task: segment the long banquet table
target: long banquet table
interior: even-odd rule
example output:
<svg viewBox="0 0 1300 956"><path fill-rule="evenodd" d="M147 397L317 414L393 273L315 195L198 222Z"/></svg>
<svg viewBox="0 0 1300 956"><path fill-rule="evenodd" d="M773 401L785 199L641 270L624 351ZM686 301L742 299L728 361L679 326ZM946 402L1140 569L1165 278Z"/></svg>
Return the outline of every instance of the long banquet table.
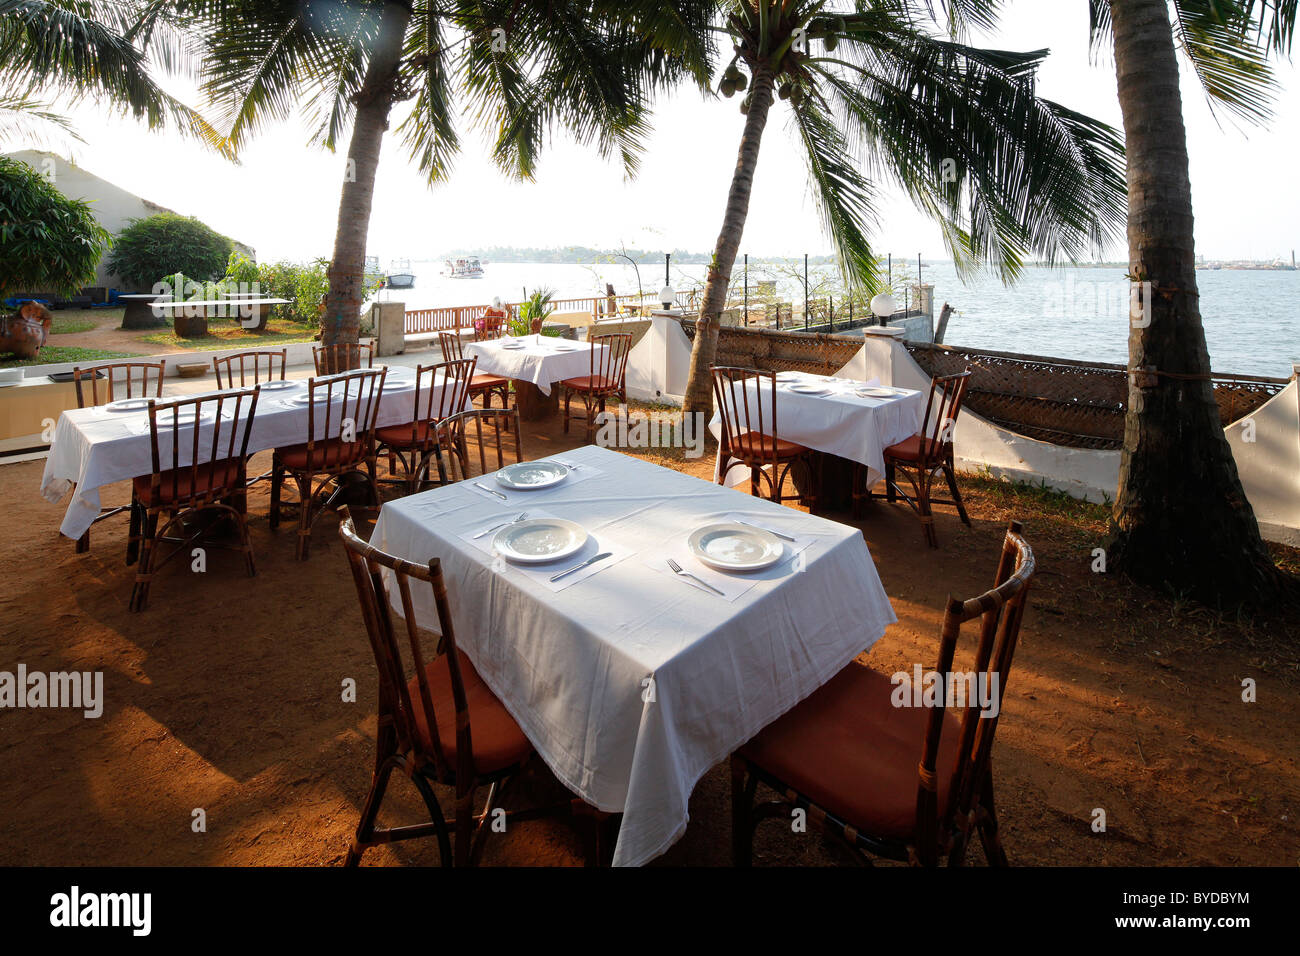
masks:
<svg viewBox="0 0 1300 956"><path fill-rule="evenodd" d="M76 483L60 527L61 534L76 539L89 530L100 511L100 487L151 473L151 442L146 411L127 413L107 411L102 407L66 410L58 420L42 479L41 494L52 503L58 503ZM308 419L307 405L293 403L291 396L305 394L308 379L300 379L297 387L260 393L248 449L253 452L305 442ZM414 414L415 371L401 366L389 366L377 416L377 427L409 422ZM196 398L196 394L163 396L161 402ZM319 411L316 418L318 432L324 425ZM182 448L183 464L189 464L188 451ZM356 393L354 388L348 407L352 409Z"/></svg>
<svg viewBox="0 0 1300 956"><path fill-rule="evenodd" d="M390 553L421 563L438 555L447 583L458 642L561 782L591 805L623 816L613 864L641 865L668 849L685 831L689 796L700 776L875 643L896 619L860 531L599 447L587 446L556 457L579 467L552 489L509 493L505 502L464 481L385 504L371 541ZM733 514L794 537L778 565L751 575L732 575L710 570L690 556L685 540L694 528ZM492 535L471 536L525 511L532 517L553 516L579 521L593 536L574 558L535 569L509 564L492 553ZM598 550L615 552L611 558L553 584L548 576ZM725 593L721 597L676 579L667 566L669 556ZM416 588L416 615L423 626L437 621L430 592Z"/></svg>

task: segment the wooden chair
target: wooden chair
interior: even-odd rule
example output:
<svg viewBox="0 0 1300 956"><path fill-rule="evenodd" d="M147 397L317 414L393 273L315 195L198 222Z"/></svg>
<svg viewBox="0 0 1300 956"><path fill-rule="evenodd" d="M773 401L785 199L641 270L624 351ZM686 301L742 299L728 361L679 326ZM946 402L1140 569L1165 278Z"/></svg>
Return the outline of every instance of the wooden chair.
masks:
<svg viewBox="0 0 1300 956"><path fill-rule="evenodd" d="M494 340L503 337L508 329L509 313L490 310L474 322L474 341Z"/></svg>
<svg viewBox="0 0 1300 956"><path fill-rule="evenodd" d="M950 676L962 624L980 620L973 672L987 676L987 686L998 707L982 717L980 695L964 693L961 709L941 699L936 706L899 707L892 700L899 690L888 675L854 662L743 746L731 759L733 856L736 865L750 866L754 828L768 815L789 819L794 808L805 809L808 819L844 841L860 861L870 863L865 854L933 866L945 855L950 865L962 865L972 830L977 832L991 865L1007 865L995 814L991 751L1035 564L1033 552L1013 520L1006 533L993 588L966 602L949 597L943 618L936 673ZM777 800L755 807L756 787L761 782L778 792Z"/></svg>
<svg viewBox="0 0 1300 956"><path fill-rule="evenodd" d="M564 397L564 433L568 434L570 417L570 403L575 393L582 399L585 411L586 435L588 445L594 441L597 414L605 413L607 399L616 397L626 405L626 367L633 336L628 333L610 333L590 337L587 341L591 345L589 376L562 380L560 384Z"/></svg>
<svg viewBox="0 0 1300 956"><path fill-rule="evenodd" d="M249 350L222 357L213 356L214 373L218 389L229 388L242 388L259 384L264 381L284 380L286 375L287 349L279 350ZM234 371L237 365L240 380L236 386Z"/></svg>
<svg viewBox="0 0 1300 956"><path fill-rule="evenodd" d="M197 516L200 511L219 513L233 522L240 537L234 548L244 554L249 576L255 575L254 557L246 521L246 492L243 478L259 390L255 388L152 404L148 408L152 461L152 474L133 479L133 495L140 513L140 559L129 604L133 612L147 608L153 576L160 567L179 554L187 561L196 542L207 538L208 531L220 525ZM158 548L164 542L177 545L165 557L158 558ZM222 541L206 541L206 546L227 547ZM193 414L188 424L183 419Z"/></svg>
<svg viewBox="0 0 1300 956"><path fill-rule="evenodd" d="M482 373L476 373L470 381L470 397L482 396L484 409L492 407L491 402L493 394L500 396L502 409L509 407L510 380L501 376ZM465 360L460 336L455 332L439 332L439 343L444 363Z"/></svg>
<svg viewBox="0 0 1300 956"><path fill-rule="evenodd" d="M453 480L472 479L514 463L524 461L518 409L474 408L449 417L445 422L454 442L463 450L448 460L453 467L450 476ZM512 441L505 436L510 434L514 436ZM484 424L492 427L485 432Z"/></svg>
<svg viewBox="0 0 1300 956"><path fill-rule="evenodd" d="M378 505L381 500L376 481L375 424L387 369L362 369L319 381L315 378L308 379L308 425L305 442L277 449L273 452L269 522L273 530L279 527L282 487L286 473L295 482L299 496L297 559L308 559L312 525L319 515L338 504L355 477L367 484L372 503Z"/></svg>
<svg viewBox="0 0 1300 956"><path fill-rule="evenodd" d="M407 493L415 493L430 481L429 468L436 461L440 485L448 482L448 474L443 452L456 456L463 454L463 447L453 440L453 434L446 423L448 418L466 409L476 358L417 367L412 422L375 429L375 438L379 452L388 452L390 476L396 460L402 463L405 479L387 479L405 486Z"/></svg>
<svg viewBox="0 0 1300 956"><path fill-rule="evenodd" d="M812 511L816 503L817 468L814 450L797 443L780 438L777 421L775 372L715 365L712 369L715 398L722 426L718 452L722 465L718 470L717 482L723 485L731 468L742 465L751 468L750 490L752 495L769 498L776 503L797 498ZM795 464L801 464L807 469L808 493L782 494L784 483ZM763 482L767 483L767 492L763 492Z"/></svg>
<svg viewBox="0 0 1300 956"><path fill-rule="evenodd" d="M931 547L938 548L938 541L932 513L933 504L955 505L961 521L967 526L971 526L956 480L953 456L953 434L971 373L969 369L964 372L933 378L920 432L884 449L886 499L893 503L900 494L920 517L926 539ZM854 513L860 512L861 500L882 497L866 487L866 466L856 465L853 483ZM944 474L952 499L938 499L931 496L931 485L940 472ZM896 476L899 469L903 470L915 495L914 499L897 483Z"/></svg>
<svg viewBox="0 0 1300 956"><path fill-rule="evenodd" d="M374 364L374 350L373 343L338 343L328 346L313 346L313 357L316 375L336 374L362 368L371 369Z"/></svg>
<svg viewBox="0 0 1300 956"><path fill-rule="evenodd" d="M352 516L344 505L339 532L344 544L379 675L377 749L372 782L344 865L357 866L366 848L431 835L436 837L443 866L477 863L499 797L504 801L511 784L534 750L518 725L480 677L469 657L459 649L447 590L437 556L424 565L412 563L375 549L356 534ZM428 823L378 829L374 823L394 769L411 779L431 816ZM437 612L440 647L426 664L414 608L411 578L429 585ZM409 677L385 580L395 585L400 598L411 662ZM432 787L436 783L455 788L455 816L446 819ZM483 813L474 816L474 794L483 784L489 788ZM519 820L528 814L518 813L506 815ZM454 855L449 836L455 831Z"/></svg>
<svg viewBox="0 0 1300 956"><path fill-rule="evenodd" d="M120 399L144 397L161 398L166 361L154 362L125 362L107 363L85 368L75 367L73 372L78 408L95 407ZM127 553L127 565L133 564L138 558L139 514L133 499L132 504L102 509L94 522L125 512L129 513L130 525ZM76 542L75 553L87 553L90 546L90 532L86 531ZM83 387L83 380L89 384L89 389Z"/></svg>

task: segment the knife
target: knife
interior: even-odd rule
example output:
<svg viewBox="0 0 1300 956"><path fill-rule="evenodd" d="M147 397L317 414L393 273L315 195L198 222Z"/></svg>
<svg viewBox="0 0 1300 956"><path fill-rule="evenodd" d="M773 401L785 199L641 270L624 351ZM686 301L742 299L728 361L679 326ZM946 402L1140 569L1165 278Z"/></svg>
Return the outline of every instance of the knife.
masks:
<svg viewBox="0 0 1300 956"><path fill-rule="evenodd" d="M500 498L505 501L509 500L505 495L476 481L474 483L476 487Z"/></svg>
<svg viewBox="0 0 1300 956"><path fill-rule="evenodd" d="M570 574L574 573L606 558L612 556L612 552L602 552L579 564L564 570L550 577L549 581L554 582Z"/></svg>

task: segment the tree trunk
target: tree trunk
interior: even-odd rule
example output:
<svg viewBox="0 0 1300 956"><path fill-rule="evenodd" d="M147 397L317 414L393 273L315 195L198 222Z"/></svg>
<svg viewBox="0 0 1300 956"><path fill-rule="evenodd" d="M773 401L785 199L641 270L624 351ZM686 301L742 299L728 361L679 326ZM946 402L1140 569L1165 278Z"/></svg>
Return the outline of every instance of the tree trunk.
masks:
<svg viewBox="0 0 1300 956"><path fill-rule="evenodd" d="M1273 565L1240 482L1209 379L1210 363L1200 314L1194 261L1193 220L1186 139L1178 81L1178 63L1165 0L1115 0L1111 3L1118 88L1127 145L1129 211L1127 228L1132 280L1151 283L1142 300L1149 311L1149 325L1135 319L1130 328L1128 404L1117 499L1113 508L1109 566L1138 580L1218 606L1260 605L1277 598L1288 581ZM1151 370L1155 376L1135 375L1135 370Z"/></svg>
<svg viewBox="0 0 1300 956"><path fill-rule="evenodd" d="M334 249L329 272L329 285L322 322L322 345L358 342L360 313L365 294L364 261L376 177L383 137L388 127L388 117L395 98L395 81L406 31L412 12L410 4L390 0L384 4L377 38L357 102L354 124L348 151L349 162L342 189Z"/></svg>
<svg viewBox="0 0 1300 956"><path fill-rule="evenodd" d="M743 233L762 136L772 101L774 78L768 67L754 71L751 86L752 98L740 144L737 162L731 184L722 227L715 247L697 320L683 412L709 414L712 409L711 367L715 357L721 313L726 305L731 275Z"/></svg>

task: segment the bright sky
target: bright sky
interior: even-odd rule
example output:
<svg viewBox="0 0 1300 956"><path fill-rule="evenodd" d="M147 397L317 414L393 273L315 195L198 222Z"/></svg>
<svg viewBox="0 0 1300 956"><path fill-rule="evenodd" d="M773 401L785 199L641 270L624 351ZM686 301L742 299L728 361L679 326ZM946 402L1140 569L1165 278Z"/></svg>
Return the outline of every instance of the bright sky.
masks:
<svg viewBox="0 0 1300 956"><path fill-rule="evenodd" d="M638 178L628 183L617 164L603 162L593 151L560 140L545 154L535 184L510 183L486 162L486 149L468 135L453 178L429 190L391 135L384 147L368 248L385 264L392 258L429 259L443 252L496 245L627 247L711 250L718 231L743 122L736 100L701 101L698 93L684 92L661 104ZM77 164L145 198L205 221L220 231L255 247L261 260L330 255L345 157L306 147L307 133L296 123L269 130L246 151L240 166L233 165L172 134L149 133L131 121L104 118L95 108L68 109L86 143L73 145ZM1270 129L1219 127L1190 75L1183 76L1184 111L1189 132L1198 253L1210 258L1273 259L1299 245L1294 225L1300 218L1300 191L1293 188L1291 167L1300 148L1300 83L1291 63L1278 67L1284 88ZM1017 50L1052 49L1041 74L1040 94L1120 127L1113 63L1108 55L1094 66L1088 57L1086 0L1011 0L998 33L981 44ZM788 111L777 101L764 138L742 250L759 256L830 252L808 194L803 164L787 125ZM945 258L938 231L900 195L887 195L874 241L879 253ZM1108 257L1125 258L1121 247Z"/></svg>

